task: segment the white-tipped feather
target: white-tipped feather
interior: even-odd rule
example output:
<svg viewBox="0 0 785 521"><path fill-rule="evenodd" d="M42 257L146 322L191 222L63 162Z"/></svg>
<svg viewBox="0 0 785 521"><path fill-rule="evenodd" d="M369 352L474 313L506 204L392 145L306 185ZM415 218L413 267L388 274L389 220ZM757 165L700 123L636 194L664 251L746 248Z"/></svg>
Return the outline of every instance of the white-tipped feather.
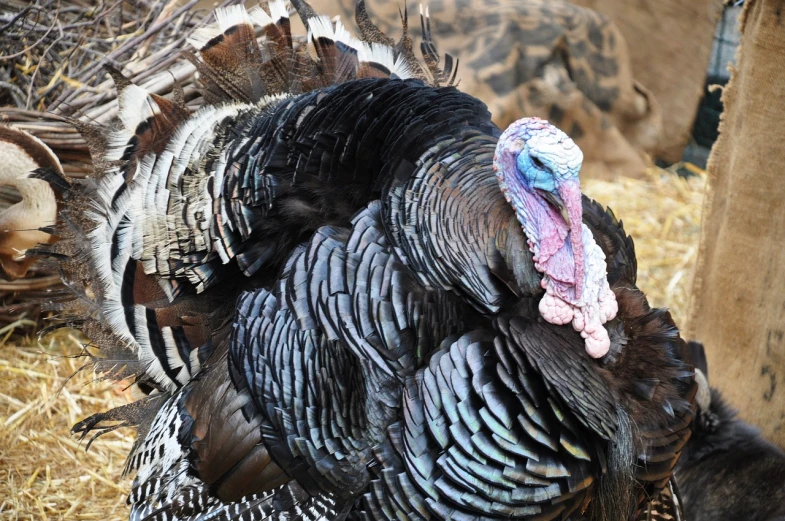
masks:
<svg viewBox="0 0 785 521"><path fill-rule="evenodd" d="M165 346L165 350L169 367L178 372L176 378L181 385L185 385L190 380L192 375L189 372L186 365L181 356L173 333L171 327L163 327L161 331Z"/></svg>
<svg viewBox="0 0 785 521"><path fill-rule="evenodd" d="M270 11L270 15L274 22L278 22L282 18L289 18L289 11L286 0L274 0L268 3Z"/></svg>
<svg viewBox="0 0 785 521"><path fill-rule="evenodd" d="M392 73L401 79L405 79L413 77L413 71L410 64L407 61L404 55L400 54L396 60L393 68Z"/></svg>
<svg viewBox="0 0 785 521"><path fill-rule="evenodd" d="M332 21L327 16L323 15L308 19L308 28L307 41L308 45L307 49L312 59L318 60L318 56L313 43L320 38L326 38L334 40Z"/></svg>
<svg viewBox="0 0 785 521"><path fill-rule="evenodd" d="M126 130L133 134L139 124L150 117L160 113L160 109L155 101L151 98L146 90L136 85L132 84L124 88L118 97L119 111L119 116Z"/></svg>
<svg viewBox="0 0 785 521"><path fill-rule="evenodd" d="M194 31L189 38L187 38L186 42L198 50L201 50L212 39L221 33L216 25L212 24L211 26L200 28Z"/></svg>
<svg viewBox="0 0 785 521"><path fill-rule="evenodd" d="M190 353L190 360L191 374L195 375L199 372L201 368L199 358L199 349L193 349Z"/></svg>
<svg viewBox="0 0 785 521"><path fill-rule="evenodd" d="M177 386L168 376L165 371L162 362L154 353L149 332L147 317L147 307L138 304L134 306L135 337L139 347L139 351L138 355L145 368L145 374L149 376L155 381L160 383L170 390L174 390Z"/></svg>
<svg viewBox="0 0 785 521"><path fill-rule="evenodd" d="M334 32L335 40L353 48L359 51L359 45L360 41L351 34L343 25L339 17L333 20L334 28Z"/></svg>
<svg viewBox="0 0 785 521"><path fill-rule="evenodd" d="M335 42L339 42L357 51L359 56L362 43L351 35L341 22L338 16L335 21L324 15L313 17L308 20L309 29L308 38L309 44L315 40L322 37L327 38Z"/></svg>
<svg viewBox="0 0 785 521"><path fill-rule="evenodd" d="M313 17L308 19L308 25L310 33L310 37L316 38L321 37L326 37L333 38L333 29L332 22L329 17L324 15Z"/></svg>
<svg viewBox="0 0 785 521"><path fill-rule="evenodd" d="M361 48L359 54L360 61L365 62L371 62L379 64L385 67L392 72L395 68L394 53L392 48L384 44L375 42L371 43L362 42Z"/></svg>
<svg viewBox="0 0 785 521"><path fill-rule="evenodd" d="M167 216L168 204L173 202L172 194L178 193L177 186L184 169L197 163L214 137L214 126L245 106L231 106L206 107L192 116L178 128L161 154L148 154L135 164L132 179L125 188L124 171L116 167L109 170L98 182L96 197L86 214L96 226L89 234L98 281L103 291L102 311L111 329L144 364L146 374L166 389L172 390L186 382L193 374L181 369L176 382L171 380L153 351L150 341L144 306L136 306L133 318L135 325L133 335L122 303L121 288L126 267L131 258L142 261L146 272L156 271L166 276L169 271L168 260L175 259L181 250L179 241L190 236L192 245L197 242L203 252L207 248L202 236L203 225L195 220L187 230L180 213L177 225ZM157 110L157 106L143 89L131 85L124 90L123 110L128 115L122 123L134 129L138 119ZM120 131L110 136L109 159L119 159L133 134L129 131ZM183 365L172 338L164 337L169 365L175 368ZM208 202L204 196L193 204L204 208ZM131 119L130 107L139 107L136 118ZM194 175L209 177L198 168L194 168ZM167 283L167 296L172 297L171 283ZM117 252L113 257L113 246Z"/></svg>
<svg viewBox="0 0 785 521"><path fill-rule="evenodd" d="M152 248L164 242L166 230L166 218L160 214L161 210L156 205L157 194L165 190L165 182L174 160L174 154L169 150L164 150L158 157L152 174L153 180L147 186L143 203L134 208L134 212L144 212L137 217L132 214L131 219L137 218L144 223L140 234L138 246L134 253L136 259L145 259L153 255ZM166 252L160 252L160 256Z"/></svg>
<svg viewBox="0 0 785 521"><path fill-rule="evenodd" d="M251 21L245 8L243 5L234 5L222 8L218 8L215 10L215 14L221 33L236 25L243 24L250 24Z"/></svg>
<svg viewBox="0 0 785 521"><path fill-rule="evenodd" d="M164 386L173 389L175 384L169 380L152 351L147 330L144 326L138 328L140 321L145 322L143 309L140 305L133 315L135 335L131 333L122 300L121 287L124 273L134 247L135 223L122 219L143 196L155 159L155 155L149 154L142 159L133 179L120 196L116 195L125 182L119 170L111 171L100 180L96 199L88 214L96 225L89 235L93 253L94 264L103 295L102 310L109 326L145 366L145 373ZM113 257L113 248L117 247L117 254ZM112 245L116 234L116 245Z"/></svg>
<svg viewBox="0 0 785 521"><path fill-rule="evenodd" d="M134 134L122 128L121 130L110 132L107 141L106 161L115 161L120 159L129 143L129 141Z"/></svg>
<svg viewBox="0 0 785 521"><path fill-rule="evenodd" d="M248 13L250 20L257 25L263 28L276 22L273 19L261 6L262 5L258 5L251 9Z"/></svg>

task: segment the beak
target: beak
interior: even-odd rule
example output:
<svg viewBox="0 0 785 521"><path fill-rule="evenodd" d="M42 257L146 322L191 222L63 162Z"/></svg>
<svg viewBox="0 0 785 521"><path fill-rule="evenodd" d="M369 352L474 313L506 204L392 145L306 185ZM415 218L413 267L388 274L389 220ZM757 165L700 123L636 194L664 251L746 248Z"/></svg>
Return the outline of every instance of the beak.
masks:
<svg viewBox="0 0 785 521"><path fill-rule="evenodd" d="M543 190L538 190L541 195L550 203L553 208L557 210L564 220L567 225L567 229L571 229L571 221L565 204L561 197L556 193Z"/></svg>

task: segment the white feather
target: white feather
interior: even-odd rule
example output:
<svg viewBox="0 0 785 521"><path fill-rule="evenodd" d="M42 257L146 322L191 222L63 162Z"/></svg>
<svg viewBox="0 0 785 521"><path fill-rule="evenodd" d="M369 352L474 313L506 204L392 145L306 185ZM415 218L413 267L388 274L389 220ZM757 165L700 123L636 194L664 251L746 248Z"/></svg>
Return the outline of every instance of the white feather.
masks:
<svg viewBox="0 0 785 521"><path fill-rule="evenodd" d="M361 48L359 54L360 61L365 62L371 62L379 64L383 66L392 72L395 68L394 53L392 47L380 43L374 42L370 43L362 42Z"/></svg>
<svg viewBox="0 0 785 521"><path fill-rule="evenodd" d="M190 353L190 358L191 374L193 375L198 374L201 368L198 353L198 349L193 349Z"/></svg>
<svg viewBox="0 0 785 521"><path fill-rule="evenodd" d="M363 42L353 37L343 25L338 16L334 21L324 14L320 16L313 17L308 20L309 30L308 34L309 50L311 50L314 41L318 38L327 38L335 42L339 42L354 50L360 55ZM315 51L311 55L316 58Z"/></svg>
<svg viewBox="0 0 785 521"><path fill-rule="evenodd" d="M155 101L150 97L148 92L140 87L132 84L124 88L118 97L119 109L119 116L126 130L133 133L139 124L154 115L160 113L160 109Z"/></svg>
<svg viewBox="0 0 785 521"><path fill-rule="evenodd" d="M277 23L281 18L289 18L289 12L286 0L274 0L268 3L270 11L270 15L273 21Z"/></svg>
<svg viewBox="0 0 785 521"><path fill-rule="evenodd" d="M392 72L401 79L405 79L413 77L413 71L410 65L406 60L403 54L400 54L395 61Z"/></svg>
<svg viewBox="0 0 785 521"><path fill-rule="evenodd" d="M101 178L92 208L88 211L88 215L96 225L88 236L91 242L97 275L103 290L103 311L111 328L118 336L129 344L129 348L139 353L139 347L128 327L121 299L119 283L122 279L116 271L124 268L131 253L129 248L120 249L121 259L112 260L112 247L113 239L122 219L134 200L141 197L138 193L140 185L146 182L154 160L154 155L148 155L139 162L139 167L132 181L121 195L115 199L116 195L125 182L122 176L108 174ZM131 223L118 238L124 244L128 235L133 235L133 228Z"/></svg>
<svg viewBox="0 0 785 521"><path fill-rule="evenodd" d="M357 50L359 46L359 40L352 36L350 32L344 27L340 19L340 17L336 17L333 21L334 27L334 35L336 40L345 44Z"/></svg>
<svg viewBox="0 0 785 521"><path fill-rule="evenodd" d="M200 50L212 39L222 33L215 24L211 24L210 26L197 29L187 38L186 42L198 50Z"/></svg>
<svg viewBox="0 0 785 521"><path fill-rule="evenodd" d="M129 141L134 134L133 132L126 131L124 128L119 130L110 132L107 138L107 146L106 157L107 161L115 161L120 159L129 143ZM120 170L115 168L107 171L107 175L113 175L109 172Z"/></svg>
<svg viewBox="0 0 785 521"><path fill-rule="evenodd" d="M176 377L179 383L183 385L189 381L192 375L189 372L186 365L181 356L171 328L167 326L161 329L162 337L164 341L168 363L171 368L175 370L180 369Z"/></svg>
<svg viewBox="0 0 785 521"><path fill-rule="evenodd" d="M192 372L180 370L175 382L169 378L152 348L146 321L146 307L135 306L132 329L123 306L121 291L125 271L131 258L140 260L145 272L161 275L158 281L169 299L173 299L182 283L166 277L185 276L202 290L203 284L197 252L218 256L226 263L232 256L225 247L215 248L211 225L220 223L214 212L216 196L221 190L221 183L212 194L207 189L209 181L217 173L204 171L204 158L213 145L216 126L224 120L252 107L244 105L227 105L218 107L205 107L190 117L175 130L161 154L148 154L135 164L131 181L125 185L126 167L110 167L98 181L94 199L86 210L86 216L94 225L88 235L101 296L102 312L110 328L144 364L147 375L167 390L173 390L187 381L199 368L197 352L192 353ZM125 129L110 135L107 156L110 160L120 159L139 122L159 112L159 108L144 89L129 85L120 97L121 115ZM162 330L169 365L175 369L184 365L170 329ZM189 258L198 264L185 266L172 275L170 261ZM237 9L225 11L222 16L223 23L232 23L244 14ZM287 95L263 98L256 106L257 110ZM227 156L221 154L223 163L218 169L222 178Z"/></svg>
<svg viewBox="0 0 785 521"><path fill-rule="evenodd" d="M154 254L154 246L165 242L166 224L166 210L156 206L156 197L158 193L165 190L165 183L175 157L168 148L158 156L151 180L147 185L143 205L134 208L142 214L131 218L139 218L144 225L140 233L142 241L135 253L137 259L142 260L144 266L144 260L151 258Z"/></svg>
<svg viewBox="0 0 785 521"><path fill-rule="evenodd" d="M145 367L145 373L155 380L172 389L176 388L176 384L169 379L165 372L163 365L154 352L152 347L147 320L147 307L140 305L134 305L134 318L136 326L135 337L140 348L139 353L139 358Z"/></svg>
<svg viewBox="0 0 785 521"><path fill-rule="evenodd" d="M321 37L333 38L333 29L332 22L329 17L324 15L313 17L308 19L309 35L309 40Z"/></svg>
<svg viewBox="0 0 785 521"><path fill-rule="evenodd" d="M230 28L240 24L250 24L251 21L245 8L242 4L215 9L215 15L221 32L224 32Z"/></svg>
<svg viewBox="0 0 785 521"><path fill-rule="evenodd" d="M251 21L257 25L263 28L276 22L273 19L261 6L262 5L258 5L252 9L247 13Z"/></svg>

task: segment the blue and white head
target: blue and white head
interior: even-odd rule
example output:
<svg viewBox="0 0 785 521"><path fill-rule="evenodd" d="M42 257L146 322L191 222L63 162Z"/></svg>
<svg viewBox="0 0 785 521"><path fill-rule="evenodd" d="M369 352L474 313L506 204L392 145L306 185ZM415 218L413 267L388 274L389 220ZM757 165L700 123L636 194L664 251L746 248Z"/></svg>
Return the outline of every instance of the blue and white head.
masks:
<svg viewBox="0 0 785 521"><path fill-rule="evenodd" d="M608 284L604 254L589 231L582 225L582 198L578 176L584 156L579 148L566 134L547 122L538 118L525 118L514 123L502 134L497 145L494 166L501 190L514 209L528 239L536 269L543 274L542 285L546 292L539 304L540 313L544 320L556 324L572 324L585 340L588 355L598 358L607 353L611 341L603 324L614 317L618 310L615 296Z"/></svg>
<svg viewBox="0 0 785 521"><path fill-rule="evenodd" d="M584 268L582 233L582 204L579 177L583 159L582 151L566 134L546 121L538 118L525 118L512 123L501 136L497 145L494 166L501 189L508 201L513 206L534 251L539 269L563 287L565 294L573 293L574 299L579 300L582 292ZM568 249L558 256L561 260L553 273L549 273L549 259L557 255L564 248ZM569 257L571 264L569 271L564 265L565 255Z"/></svg>

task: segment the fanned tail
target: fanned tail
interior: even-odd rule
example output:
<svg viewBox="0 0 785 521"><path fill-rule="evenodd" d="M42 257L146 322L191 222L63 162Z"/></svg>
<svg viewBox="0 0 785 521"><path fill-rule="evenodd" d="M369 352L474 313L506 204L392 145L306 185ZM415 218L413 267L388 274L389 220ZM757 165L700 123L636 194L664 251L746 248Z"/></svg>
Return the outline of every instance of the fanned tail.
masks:
<svg viewBox="0 0 785 521"><path fill-rule="evenodd" d="M450 54L445 54L445 68L440 67L440 57L431 33L429 10L426 6L423 14L423 7L421 3L420 8L420 16L423 39L421 43L421 49L429 74L432 85L439 85L444 84L451 85L455 84L458 66L458 60L453 58Z"/></svg>
<svg viewBox="0 0 785 521"><path fill-rule="evenodd" d="M361 36L352 36L338 20L318 14L303 0L292 1L308 32L304 40L293 35L286 1L274 0L247 11L242 5L217 9L215 25L196 31L187 41L197 49L184 55L196 66L206 105L193 114L186 107L182 90L176 87L171 99L146 92L113 67L106 67L118 90L119 123L113 128L72 121L88 142L96 174L91 178L58 185L63 201L56 232L60 241L36 251L58 265L67 291L53 296L48 306L59 313L60 324L81 329L101 353L93 358L95 370L105 378L130 380L141 393L165 398L189 383L214 352L214 333L232 317L234 300L242 276L273 277L270 267L293 246L293 240L261 241L254 235L267 209L282 190L273 175L248 174L252 166L238 163L238 156L253 158L259 144L250 143L233 128L242 117L262 115L295 96L356 79L370 78L417 79L432 86L453 85L457 72L449 55L443 70L431 36L427 10L420 17L424 30L423 63L415 57L406 11L401 13L403 34L397 43L371 23L362 0L357 5L356 16ZM142 434L166 399L155 399L88 418L74 428L83 435L106 432L118 424L139 426ZM273 156L263 168L283 168ZM308 231L311 223L291 225Z"/></svg>
<svg viewBox="0 0 785 521"><path fill-rule="evenodd" d="M217 26L200 30L189 39L189 43L198 49L199 57L191 52L186 55L196 66L204 83L206 99L211 103L228 102L257 102L265 96L284 94L298 94L356 79L372 77L417 78L436 86L454 84L457 70L450 55L445 56L446 67L443 71L438 65L440 60L430 33L430 23L427 11L421 14L424 39L422 50L426 67L422 66L413 53L406 12L401 14L403 35L397 44L374 25L368 16L363 0L356 6L356 19L361 31L360 39L351 35L339 19L333 20L328 15L318 15L308 3L302 0L294 0L293 4L308 31L305 45L295 45L285 0L274 0L265 8L260 5L247 12L241 4L216 10ZM257 43L255 26L260 27L265 40L262 46Z"/></svg>

